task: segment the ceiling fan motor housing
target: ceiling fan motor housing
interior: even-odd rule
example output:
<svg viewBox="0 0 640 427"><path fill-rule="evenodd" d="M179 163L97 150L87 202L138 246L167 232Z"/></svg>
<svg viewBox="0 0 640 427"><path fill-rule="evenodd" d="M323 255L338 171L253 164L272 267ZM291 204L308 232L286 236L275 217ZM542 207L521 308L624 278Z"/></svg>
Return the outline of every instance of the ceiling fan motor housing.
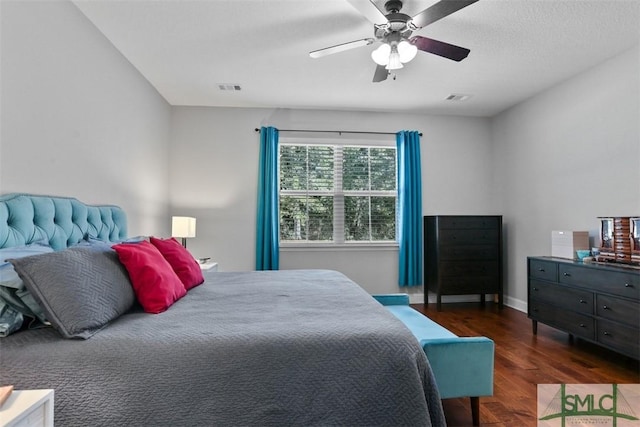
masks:
<svg viewBox="0 0 640 427"><path fill-rule="evenodd" d="M395 13L391 13L386 16L388 23L381 25L374 25L374 31L375 37L380 40L384 40L389 34L398 33L401 38L407 38L411 35L412 31L407 24L412 18L404 13Z"/></svg>
<svg viewBox="0 0 640 427"><path fill-rule="evenodd" d="M402 1L398 0L390 0L385 3L385 10L389 13L396 13L400 11L403 5Z"/></svg>
<svg viewBox="0 0 640 427"><path fill-rule="evenodd" d="M385 3L385 8L387 12L386 18L388 22L374 25L374 33L376 38L381 41L388 42L396 41L407 38L411 35L412 31L407 24L413 19L410 16L400 12L403 5L402 1L398 0L390 0Z"/></svg>

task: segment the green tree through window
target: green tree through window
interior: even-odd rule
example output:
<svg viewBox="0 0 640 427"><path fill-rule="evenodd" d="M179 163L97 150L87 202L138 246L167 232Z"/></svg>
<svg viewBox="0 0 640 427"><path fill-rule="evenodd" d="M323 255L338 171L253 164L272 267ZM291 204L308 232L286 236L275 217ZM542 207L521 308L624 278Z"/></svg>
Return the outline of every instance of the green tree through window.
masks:
<svg viewBox="0 0 640 427"><path fill-rule="evenodd" d="M377 147L340 145L290 144L282 143L280 147L280 237L282 242L319 242L330 243L396 241L396 205L397 195L396 172L396 147Z"/></svg>

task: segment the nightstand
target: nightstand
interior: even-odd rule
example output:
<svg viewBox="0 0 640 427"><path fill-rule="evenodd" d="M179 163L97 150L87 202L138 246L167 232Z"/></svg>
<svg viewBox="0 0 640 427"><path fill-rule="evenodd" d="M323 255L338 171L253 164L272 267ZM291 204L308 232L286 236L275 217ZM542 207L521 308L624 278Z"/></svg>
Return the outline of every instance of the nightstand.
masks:
<svg viewBox="0 0 640 427"><path fill-rule="evenodd" d="M216 262L211 261L207 261L204 263L199 263L201 270L212 271L218 271L218 263Z"/></svg>
<svg viewBox="0 0 640 427"><path fill-rule="evenodd" d="M43 390L14 390L0 408L0 427L53 427L54 409L54 390L45 389Z"/></svg>

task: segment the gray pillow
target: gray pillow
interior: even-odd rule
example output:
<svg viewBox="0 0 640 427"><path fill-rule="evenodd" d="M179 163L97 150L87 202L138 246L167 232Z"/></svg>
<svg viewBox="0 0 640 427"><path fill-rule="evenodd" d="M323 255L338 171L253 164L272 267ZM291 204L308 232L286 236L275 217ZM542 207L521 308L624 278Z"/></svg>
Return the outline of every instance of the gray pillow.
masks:
<svg viewBox="0 0 640 427"><path fill-rule="evenodd" d="M116 253L110 247L75 247L57 252L10 260L26 287L32 294L44 310L46 317L57 330L66 338L89 338L112 320L120 316L131 308L135 300L135 295L126 270L120 262Z"/></svg>
<svg viewBox="0 0 640 427"><path fill-rule="evenodd" d="M38 327L47 324L43 311L26 288L10 263L6 259L18 258L52 252L54 252L45 240L24 246L4 248L0 249L0 337L6 336L13 332L18 331L23 325L23 320L27 322L29 328Z"/></svg>

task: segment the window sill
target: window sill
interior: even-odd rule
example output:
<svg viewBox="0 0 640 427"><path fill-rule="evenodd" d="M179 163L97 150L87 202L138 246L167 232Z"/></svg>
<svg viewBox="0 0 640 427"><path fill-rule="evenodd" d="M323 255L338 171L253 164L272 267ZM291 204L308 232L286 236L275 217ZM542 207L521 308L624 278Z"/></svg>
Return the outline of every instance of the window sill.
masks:
<svg viewBox="0 0 640 427"><path fill-rule="evenodd" d="M281 243L279 247L281 252L298 251L398 251L398 242L385 242L383 243L346 243L342 244L324 243Z"/></svg>

